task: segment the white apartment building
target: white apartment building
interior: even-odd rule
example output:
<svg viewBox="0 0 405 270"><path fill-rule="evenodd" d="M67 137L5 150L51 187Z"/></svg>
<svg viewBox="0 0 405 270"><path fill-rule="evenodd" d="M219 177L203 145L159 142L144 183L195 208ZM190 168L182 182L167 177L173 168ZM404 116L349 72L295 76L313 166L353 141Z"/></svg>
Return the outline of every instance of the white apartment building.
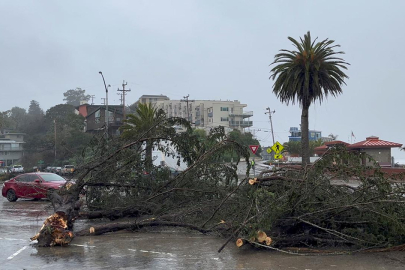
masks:
<svg viewBox="0 0 405 270"><path fill-rule="evenodd" d="M21 133L7 133L0 136L0 167L4 167L12 165L21 162L21 158L22 158L24 154L23 147L24 142L23 140L25 134Z"/></svg>
<svg viewBox="0 0 405 270"><path fill-rule="evenodd" d="M246 104L242 104L237 100L232 101L212 100L187 100L171 100L166 96L160 96L144 95L137 101L143 103L149 102L153 104L158 108L164 109L168 117L180 117L185 118L192 122L196 128L202 128L208 130L213 127L222 126L230 130L237 129L241 131L245 128L247 128L253 125L253 122L248 119L253 116L253 111L244 112L243 108L248 106Z"/></svg>

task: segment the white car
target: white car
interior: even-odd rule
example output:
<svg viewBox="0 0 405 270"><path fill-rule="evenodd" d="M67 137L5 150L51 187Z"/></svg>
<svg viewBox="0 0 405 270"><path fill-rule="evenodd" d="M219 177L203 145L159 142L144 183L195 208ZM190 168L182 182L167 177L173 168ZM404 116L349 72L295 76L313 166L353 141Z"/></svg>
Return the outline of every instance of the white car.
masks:
<svg viewBox="0 0 405 270"><path fill-rule="evenodd" d="M24 173L24 167L23 169L22 165L14 165L10 168L10 172L13 173Z"/></svg>

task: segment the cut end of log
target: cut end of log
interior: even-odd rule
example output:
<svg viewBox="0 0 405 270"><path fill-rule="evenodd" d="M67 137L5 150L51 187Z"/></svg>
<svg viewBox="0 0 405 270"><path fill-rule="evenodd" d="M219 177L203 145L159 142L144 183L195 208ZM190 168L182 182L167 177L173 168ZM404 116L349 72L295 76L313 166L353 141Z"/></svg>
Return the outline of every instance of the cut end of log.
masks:
<svg viewBox="0 0 405 270"><path fill-rule="evenodd" d="M45 220L43 225L39 233L38 233L33 237L29 239L33 240L31 241L38 240L38 246L52 246L59 245L63 246L67 245L71 242L74 237L74 233L68 230L67 222L67 218L64 212L59 211L50 216Z"/></svg>
<svg viewBox="0 0 405 270"><path fill-rule="evenodd" d="M249 240L251 243L255 242L256 238L253 236L249 238Z"/></svg>
<svg viewBox="0 0 405 270"><path fill-rule="evenodd" d="M95 228L94 227L90 227L89 232L90 230L90 234L91 234L95 233Z"/></svg>
<svg viewBox="0 0 405 270"><path fill-rule="evenodd" d="M242 239L240 237L238 240L237 238L236 245L238 247L240 247L244 244Z"/></svg>
<svg viewBox="0 0 405 270"><path fill-rule="evenodd" d="M223 224L227 223L223 220L222 220L218 223Z"/></svg>
<svg viewBox="0 0 405 270"><path fill-rule="evenodd" d="M252 178L254 179L249 179L249 184L252 185L256 184L258 182L257 179L258 178Z"/></svg>
<svg viewBox="0 0 405 270"><path fill-rule="evenodd" d="M265 241L267 246L271 245L272 241L273 240L269 237L266 237L266 240Z"/></svg>
<svg viewBox="0 0 405 270"><path fill-rule="evenodd" d="M262 243L262 242L266 241L267 236L265 232L259 230L257 233L257 238L258 242Z"/></svg>

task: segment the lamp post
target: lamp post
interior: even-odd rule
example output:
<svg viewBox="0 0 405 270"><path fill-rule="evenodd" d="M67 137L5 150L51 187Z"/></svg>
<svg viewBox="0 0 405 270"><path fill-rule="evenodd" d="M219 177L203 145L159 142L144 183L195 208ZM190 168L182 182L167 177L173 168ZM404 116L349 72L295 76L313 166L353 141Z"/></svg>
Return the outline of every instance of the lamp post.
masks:
<svg viewBox="0 0 405 270"><path fill-rule="evenodd" d="M106 123L106 138L108 139L109 136L108 131L109 123L109 119L108 102L108 88L107 88L103 74L100 70L99 73L100 74L101 74L104 84L106 93L106 97L105 101L106 105L105 115Z"/></svg>

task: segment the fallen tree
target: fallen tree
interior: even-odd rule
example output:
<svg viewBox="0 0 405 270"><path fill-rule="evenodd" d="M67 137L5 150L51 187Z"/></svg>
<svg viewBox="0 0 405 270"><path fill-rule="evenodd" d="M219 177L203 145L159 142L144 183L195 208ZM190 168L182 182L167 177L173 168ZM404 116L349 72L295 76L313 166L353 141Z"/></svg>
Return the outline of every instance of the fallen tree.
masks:
<svg viewBox="0 0 405 270"><path fill-rule="evenodd" d="M131 142L115 141L98 141L84 152L82 168L75 184L69 189L63 189L51 199L56 213L67 219L63 238L56 233L52 240L43 228L36 237L40 245L47 246L58 244L66 245L75 237L71 234L76 218L109 218L111 222L75 232L77 236L95 235L122 230L136 231L143 228L158 226L171 226L187 228L204 233L215 233L227 239L219 251L232 241L237 239L237 247L247 243L256 247L283 250L294 248L313 249L332 247L350 251L375 249L380 250L405 244L404 196L405 190L401 183L393 183L376 166L366 167L361 165L360 160L371 157L349 152L345 149L332 149L313 165L305 167L282 167L262 173L256 179L238 179L235 164L221 163L221 155L229 150L248 161L247 148L227 139L222 129L213 130L206 140L202 141L189 130L183 133L176 133L171 127L176 122L184 120L168 119L159 122ZM141 173L145 170L143 155L145 148L143 142L154 140L153 146L169 155L175 155L188 164L188 168L176 176L171 176L167 169L156 166L146 175ZM57 232L59 227L52 229L52 222L47 225L50 232ZM86 201L79 199L84 189ZM119 221L124 217L134 218L126 221ZM159 144L160 140L168 143Z"/></svg>

